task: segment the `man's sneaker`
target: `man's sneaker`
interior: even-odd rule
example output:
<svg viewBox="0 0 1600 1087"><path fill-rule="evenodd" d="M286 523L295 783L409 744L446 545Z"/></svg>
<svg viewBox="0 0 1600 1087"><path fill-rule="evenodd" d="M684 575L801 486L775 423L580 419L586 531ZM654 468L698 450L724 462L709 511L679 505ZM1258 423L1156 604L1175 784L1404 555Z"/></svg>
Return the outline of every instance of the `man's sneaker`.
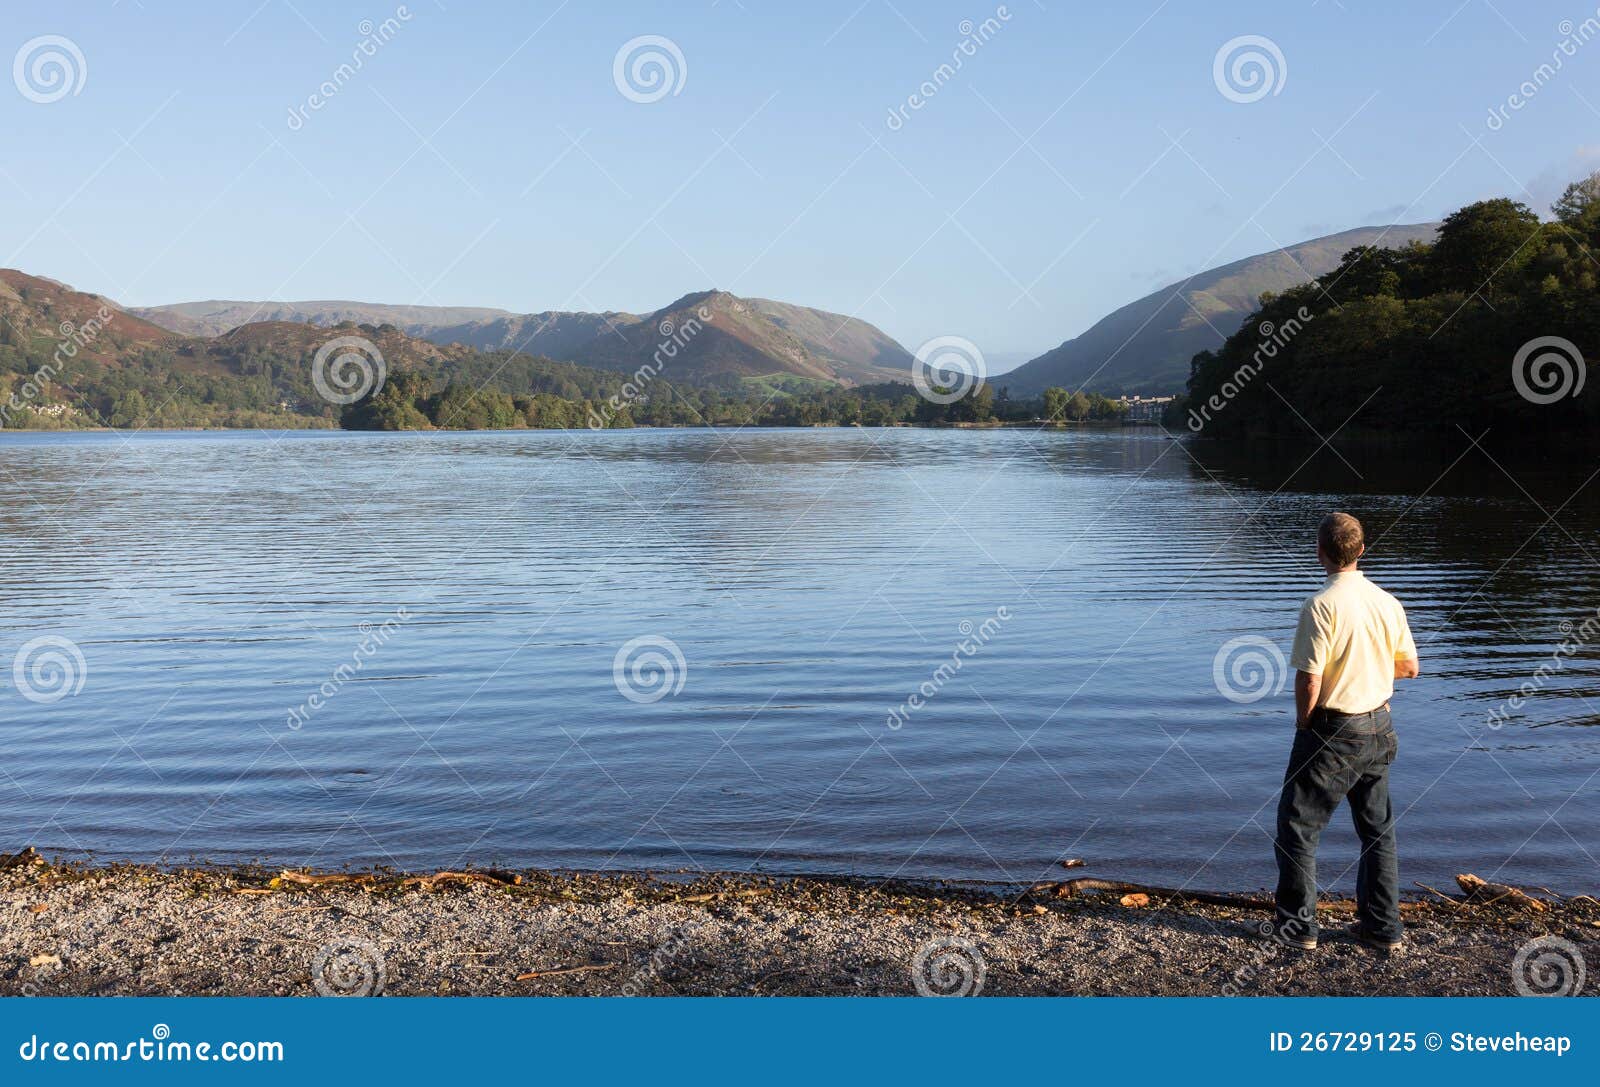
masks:
<svg viewBox="0 0 1600 1087"><path fill-rule="evenodd" d="M1318 947L1317 935L1304 933L1303 926L1297 926L1292 923L1281 925L1272 921L1265 921L1259 927L1259 934L1268 941L1294 950L1312 951ZM1296 932L1297 927L1303 931Z"/></svg>
<svg viewBox="0 0 1600 1087"><path fill-rule="evenodd" d="M1403 946L1403 938L1385 938L1374 935L1366 931L1359 922L1351 925L1348 931L1358 942L1369 948L1387 953L1393 953L1399 951Z"/></svg>

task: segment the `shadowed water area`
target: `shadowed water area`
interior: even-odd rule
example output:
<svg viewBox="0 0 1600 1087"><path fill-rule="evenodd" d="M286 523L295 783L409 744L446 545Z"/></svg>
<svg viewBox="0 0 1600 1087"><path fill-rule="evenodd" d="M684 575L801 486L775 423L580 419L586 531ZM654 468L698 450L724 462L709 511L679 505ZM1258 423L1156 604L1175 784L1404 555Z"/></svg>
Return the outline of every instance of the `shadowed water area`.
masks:
<svg viewBox="0 0 1600 1087"><path fill-rule="evenodd" d="M1424 670L1393 702L1401 750L1393 772L1404 880L1444 884L1457 872L1578 892L1600 884L1600 623L1600 526L1591 458L1500 466L1462 439L1427 454L1185 444L1154 430L1056 431L847 430L436 433L0 434L0 546L7 586L0 598L0 821L10 845L104 858L455 867L469 862L592 868L720 869L1025 880L1050 878L1060 857L1086 857L1094 874L1208 888L1269 885L1274 804L1292 732L1292 693L1284 666L1299 600L1320 586L1312 533L1325 509L1349 508L1369 526L1368 574L1408 606ZM1324 840L1323 881L1353 887L1354 836L1342 811ZM639 638L640 670L616 669L619 649Z"/></svg>

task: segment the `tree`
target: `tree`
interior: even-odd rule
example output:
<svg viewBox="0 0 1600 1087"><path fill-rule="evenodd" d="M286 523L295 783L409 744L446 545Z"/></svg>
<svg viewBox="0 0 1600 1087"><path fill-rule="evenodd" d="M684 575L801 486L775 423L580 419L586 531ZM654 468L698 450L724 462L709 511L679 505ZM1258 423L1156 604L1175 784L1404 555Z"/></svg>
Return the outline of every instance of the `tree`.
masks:
<svg viewBox="0 0 1600 1087"><path fill-rule="evenodd" d="M1069 395L1065 389L1058 387L1050 387L1045 389L1043 394L1044 416L1049 421L1059 421L1063 420L1069 399Z"/></svg>
<svg viewBox="0 0 1600 1087"><path fill-rule="evenodd" d="M1524 204L1505 198L1498 198L1469 205L1446 217L1442 223L1430 257L1436 290L1478 292L1497 279L1510 278L1522 261L1532 256L1529 238L1541 228L1536 214Z"/></svg>
<svg viewBox="0 0 1600 1087"><path fill-rule="evenodd" d="M1481 433L1492 427L1497 441L1531 445L1542 440L1592 443L1600 433L1600 397L1582 387L1582 358L1549 362L1551 352L1571 356L1600 341L1600 313L1593 304L1600 282L1588 246L1600 233L1600 182L1588 188L1580 181L1560 209L1576 221L1540 225L1527 208L1509 200L1490 200L1463 208L1446 219L1436 242L1389 250L1356 250L1346 255L1338 274L1321 281L1339 296L1335 306L1313 285L1292 288L1268 300L1218 350L1194 356L1184 425L1212 437L1282 436L1318 433ZM1539 371L1532 369L1529 348L1542 338L1555 341ZM1264 321L1285 332L1265 342L1258 332ZM1525 385L1551 397L1530 397Z"/></svg>
<svg viewBox="0 0 1600 1087"><path fill-rule="evenodd" d="M1600 171L1596 171L1584 178L1568 185L1560 198L1556 200L1551 209L1558 220L1569 225L1575 225L1587 218L1587 212L1600 205Z"/></svg>
<svg viewBox="0 0 1600 1087"><path fill-rule="evenodd" d="M430 401L428 414L436 427L456 429L502 429L511 427L520 419L510 395L494 389L477 389L453 382L441 393Z"/></svg>
<svg viewBox="0 0 1600 1087"><path fill-rule="evenodd" d="M1401 275L1397 267L1401 256L1394 250L1370 246L1358 246L1345 253L1338 268L1321 281L1339 298L1379 295L1395 296L1400 287Z"/></svg>
<svg viewBox="0 0 1600 1087"><path fill-rule="evenodd" d="M993 389L986 384L974 387L959 399L947 406L945 416L948 421L964 423L985 422L993 417Z"/></svg>
<svg viewBox="0 0 1600 1087"><path fill-rule="evenodd" d="M431 429L432 423L418 405L430 394L430 381L420 373L403 371L391 373L385 383L377 392L354 404L345 407L339 423L345 429L380 430L412 430Z"/></svg>
<svg viewBox="0 0 1600 1087"><path fill-rule="evenodd" d="M110 418L110 426L117 428L135 428L143 425L149 412L148 404L142 394L136 389L118 397L114 404Z"/></svg>

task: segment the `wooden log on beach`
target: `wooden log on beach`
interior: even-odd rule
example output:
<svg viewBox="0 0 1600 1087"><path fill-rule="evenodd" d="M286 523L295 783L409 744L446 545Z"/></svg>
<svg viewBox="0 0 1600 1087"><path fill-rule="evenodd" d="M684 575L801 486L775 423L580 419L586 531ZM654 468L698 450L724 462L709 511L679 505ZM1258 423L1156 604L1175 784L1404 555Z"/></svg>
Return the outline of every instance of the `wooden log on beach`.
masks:
<svg viewBox="0 0 1600 1087"><path fill-rule="evenodd" d="M1235 895L1157 887L1135 883L1084 877L1063 882L1056 887L1054 894L1060 898L1071 898L1087 892L1102 891L1126 896L1143 895L1151 899L1163 899L1171 901L1186 901L1248 909L1271 910L1275 908L1273 900L1254 896Z"/></svg>
<svg viewBox="0 0 1600 1087"><path fill-rule="evenodd" d="M1529 895L1521 889L1505 884L1490 882L1469 873L1457 875L1456 879L1469 904L1482 906L1497 905L1533 912L1546 912L1551 908L1549 903Z"/></svg>
<svg viewBox="0 0 1600 1087"><path fill-rule="evenodd" d="M613 962L608 963L588 964L529 971L517 975L515 980L520 981L531 980L546 977L595 972L607 971L615 968L620 964Z"/></svg>
<svg viewBox="0 0 1600 1087"><path fill-rule="evenodd" d="M750 898L767 896L772 893L771 888L747 888L728 891L723 891L675 897L674 901L685 903L703 903L723 900L727 898Z"/></svg>
<svg viewBox="0 0 1600 1087"><path fill-rule="evenodd" d="M401 888L416 887L430 891L441 884L458 883L485 883L497 886L513 886L522 884L522 877L514 873L487 870L483 871L440 871L430 875L405 877L392 884ZM311 887L342 885L374 886L383 880L377 873L338 873L316 874L283 870L273 884L287 883Z"/></svg>
<svg viewBox="0 0 1600 1087"><path fill-rule="evenodd" d="M465 872L441 871L429 876L409 877L401 881L401 887L417 886L430 890L441 884L452 883L484 883L496 886L507 886L520 885L522 880L520 875L496 872Z"/></svg>
<svg viewBox="0 0 1600 1087"><path fill-rule="evenodd" d="M290 883L303 886L318 886L364 884L375 883L378 877L371 873L327 873L317 874L283 870L272 883Z"/></svg>

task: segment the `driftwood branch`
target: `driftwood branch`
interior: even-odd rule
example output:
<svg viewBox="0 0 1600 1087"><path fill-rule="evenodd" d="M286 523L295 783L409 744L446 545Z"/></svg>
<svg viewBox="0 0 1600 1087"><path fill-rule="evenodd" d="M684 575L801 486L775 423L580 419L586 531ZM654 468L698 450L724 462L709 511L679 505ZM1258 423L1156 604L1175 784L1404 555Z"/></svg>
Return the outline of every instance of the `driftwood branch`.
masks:
<svg viewBox="0 0 1600 1087"><path fill-rule="evenodd" d="M1241 908L1272 910L1275 903L1270 899L1255 896L1235 895L1157 887L1136 883L1084 877L1067 881L1058 885L1053 893L1060 898L1072 898L1087 892L1099 891L1115 893L1126 896L1144 895L1151 899L1163 899L1171 901L1186 901Z"/></svg>
<svg viewBox="0 0 1600 1087"><path fill-rule="evenodd" d="M1460 874L1456 878L1470 905L1498 905L1533 912L1547 912L1550 908L1550 904L1540 899L1532 897L1520 889L1509 885L1486 881L1472 874Z"/></svg>
<svg viewBox="0 0 1600 1087"><path fill-rule="evenodd" d="M1427 884L1417 881L1414 885L1437 896L1458 909L1463 908L1463 900L1447 894Z"/></svg>
<svg viewBox="0 0 1600 1087"><path fill-rule="evenodd" d="M674 901L685 903L702 903L722 900L728 898L751 898L767 896L772 893L771 888L748 888L736 890L699 894L675 897Z"/></svg>
<svg viewBox="0 0 1600 1087"><path fill-rule="evenodd" d="M612 970L620 964L611 961L610 963L590 964L531 971L522 973L516 976L517 981L531 980L546 977Z"/></svg>
<svg viewBox="0 0 1600 1087"><path fill-rule="evenodd" d="M440 885L452 883L484 883L496 886L513 886L521 884L523 878L519 874L491 870L458 872L454 871L439 871L431 875L407 877L392 881L386 881L375 873L339 873L317 874L285 870L273 881L273 885L290 884L311 887L334 886L340 885L349 886L375 887L386 882L400 888L415 887L431 890Z"/></svg>

